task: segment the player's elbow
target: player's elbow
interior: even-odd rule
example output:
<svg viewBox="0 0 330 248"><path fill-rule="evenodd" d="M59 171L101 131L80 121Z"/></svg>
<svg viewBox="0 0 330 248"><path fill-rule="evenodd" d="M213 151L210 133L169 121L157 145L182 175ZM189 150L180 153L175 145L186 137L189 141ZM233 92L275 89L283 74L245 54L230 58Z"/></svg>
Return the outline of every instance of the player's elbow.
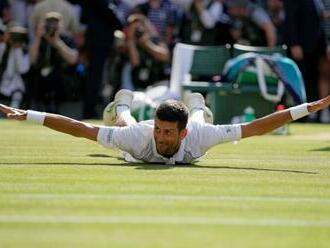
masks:
<svg viewBox="0 0 330 248"><path fill-rule="evenodd" d="M73 132L72 133L73 136L83 138L89 139L95 141L96 141L97 134L98 132L98 128L90 124L80 122L75 128Z"/></svg>
<svg viewBox="0 0 330 248"><path fill-rule="evenodd" d="M76 121L72 121L70 126L69 128L70 132L69 132L72 136L77 137L84 137L85 129L86 124Z"/></svg>

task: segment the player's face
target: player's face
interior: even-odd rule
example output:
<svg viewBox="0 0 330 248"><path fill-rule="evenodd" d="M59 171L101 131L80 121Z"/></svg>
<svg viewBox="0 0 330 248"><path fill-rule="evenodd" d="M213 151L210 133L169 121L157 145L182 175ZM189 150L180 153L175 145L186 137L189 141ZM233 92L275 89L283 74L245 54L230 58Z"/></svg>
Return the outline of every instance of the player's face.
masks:
<svg viewBox="0 0 330 248"><path fill-rule="evenodd" d="M181 140L185 137L187 133L187 132L186 128L180 131L179 130L177 126L177 122L162 121L157 119L155 119L154 130L154 135L157 151L161 155L166 157L170 157L174 155L179 149L181 142Z"/></svg>

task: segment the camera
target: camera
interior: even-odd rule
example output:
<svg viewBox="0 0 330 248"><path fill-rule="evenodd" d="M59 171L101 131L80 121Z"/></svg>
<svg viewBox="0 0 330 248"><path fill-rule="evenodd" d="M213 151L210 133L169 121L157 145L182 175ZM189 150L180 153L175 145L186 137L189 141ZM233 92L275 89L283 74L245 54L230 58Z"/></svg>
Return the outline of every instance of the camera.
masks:
<svg viewBox="0 0 330 248"><path fill-rule="evenodd" d="M45 30L46 34L52 37L56 34L55 33L59 30L59 21L55 19L47 19L46 21Z"/></svg>
<svg viewBox="0 0 330 248"><path fill-rule="evenodd" d="M54 36L57 31L58 33L61 18L62 18L61 14L57 12L50 12L46 14L45 19L45 32L47 36L53 37Z"/></svg>
<svg viewBox="0 0 330 248"><path fill-rule="evenodd" d="M13 43L22 43L20 44L26 43L27 39L27 35L22 33L19 33L13 32L11 33L10 34L10 38Z"/></svg>
<svg viewBox="0 0 330 248"><path fill-rule="evenodd" d="M143 25L138 25L140 26L137 26L135 33L135 37L138 39L142 37L145 31L145 29Z"/></svg>
<svg viewBox="0 0 330 248"><path fill-rule="evenodd" d="M145 29L145 21L146 17L144 15L140 14L133 14L128 17L128 22L129 24L136 23L137 26L136 27L134 35L136 39L137 39L141 38L144 34L146 30Z"/></svg>
<svg viewBox="0 0 330 248"><path fill-rule="evenodd" d="M14 44L22 44L27 43L28 35L27 37L27 32L26 28L19 26L16 26L9 28L8 33L9 31L9 37L10 41Z"/></svg>

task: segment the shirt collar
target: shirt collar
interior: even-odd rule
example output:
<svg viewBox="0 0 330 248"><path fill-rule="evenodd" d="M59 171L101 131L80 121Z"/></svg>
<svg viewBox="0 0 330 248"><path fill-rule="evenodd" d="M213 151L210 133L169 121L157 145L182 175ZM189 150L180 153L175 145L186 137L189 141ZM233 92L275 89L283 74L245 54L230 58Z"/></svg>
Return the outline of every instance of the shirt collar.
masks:
<svg viewBox="0 0 330 248"><path fill-rule="evenodd" d="M185 137L182 141L181 139L181 142L178 152L172 156L175 158L175 161L182 161L184 157L184 149L186 140Z"/></svg>

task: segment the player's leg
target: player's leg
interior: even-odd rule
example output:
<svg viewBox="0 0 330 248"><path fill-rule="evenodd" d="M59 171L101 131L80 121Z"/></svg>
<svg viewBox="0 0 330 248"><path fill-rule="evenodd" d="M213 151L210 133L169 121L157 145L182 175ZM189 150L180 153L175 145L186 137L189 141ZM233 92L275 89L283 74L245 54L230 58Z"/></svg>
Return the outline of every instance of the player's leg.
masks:
<svg viewBox="0 0 330 248"><path fill-rule="evenodd" d="M189 120L192 121L201 123L205 123L205 122L209 123L213 123L213 115L209 108L206 107L204 97L199 93L192 93L187 96L187 97L186 101L185 101L190 113Z"/></svg>
<svg viewBox="0 0 330 248"><path fill-rule="evenodd" d="M136 123L136 121L133 117L130 112L130 109L132 104L133 96L134 96L132 91L124 89L122 89L117 92L115 96L114 101L108 104L104 110L103 115L103 120L105 125L110 126L127 126Z"/></svg>

